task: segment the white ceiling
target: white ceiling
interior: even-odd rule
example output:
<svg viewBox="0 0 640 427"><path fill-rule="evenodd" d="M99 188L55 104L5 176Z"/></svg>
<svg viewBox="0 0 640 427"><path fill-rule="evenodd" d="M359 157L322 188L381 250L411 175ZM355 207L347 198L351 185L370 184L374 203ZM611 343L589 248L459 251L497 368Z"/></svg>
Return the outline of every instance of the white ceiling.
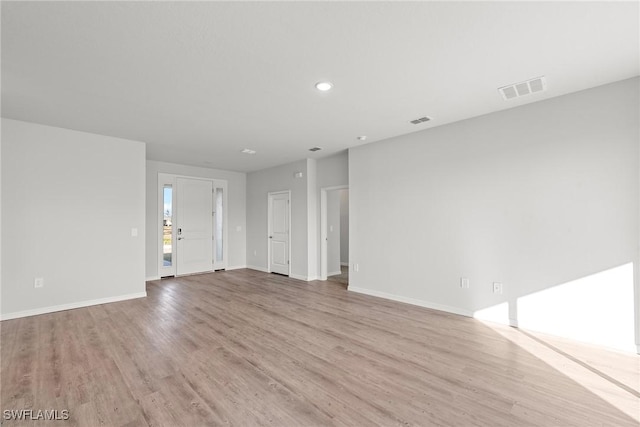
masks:
<svg viewBox="0 0 640 427"><path fill-rule="evenodd" d="M636 76L639 72L639 4L603 2L348 2L10 2L2 1L2 113L5 117L147 142L147 157L151 159L248 172L308 157L317 158L361 144L355 137L366 134L368 143ZM548 91L505 102L496 88L542 75L547 77ZM313 85L320 80L331 80L334 90L320 94ZM428 114L433 121L415 126L408 121ZM242 148L256 149L257 155L240 154ZM323 146L321 152L309 153L308 147Z"/></svg>

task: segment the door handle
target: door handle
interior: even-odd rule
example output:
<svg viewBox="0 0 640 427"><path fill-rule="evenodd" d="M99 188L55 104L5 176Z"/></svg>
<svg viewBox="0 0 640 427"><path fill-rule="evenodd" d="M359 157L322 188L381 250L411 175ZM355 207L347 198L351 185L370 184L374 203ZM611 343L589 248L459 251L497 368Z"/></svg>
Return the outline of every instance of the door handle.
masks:
<svg viewBox="0 0 640 427"><path fill-rule="evenodd" d="M273 236L269 236L269 239L272 239Z"/></svg>
<svg viewBox="0 0 640 427"><path fill-rule="evenodd" d="M178 237L177 240L181 240L184 238L182 237Z"/></svg>

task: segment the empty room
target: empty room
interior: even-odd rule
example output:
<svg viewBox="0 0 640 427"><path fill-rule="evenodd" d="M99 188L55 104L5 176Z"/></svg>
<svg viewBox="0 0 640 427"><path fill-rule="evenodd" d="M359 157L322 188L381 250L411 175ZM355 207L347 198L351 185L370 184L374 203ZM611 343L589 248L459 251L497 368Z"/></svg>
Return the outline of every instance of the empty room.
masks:
<svg viewBox="0 0 640 427"><path fill-rule="evenodd" d="M0 424L10 426L399 426L640 426L640 2L632 2L176 1L1 1L1 59L0 198Z"/></svg>

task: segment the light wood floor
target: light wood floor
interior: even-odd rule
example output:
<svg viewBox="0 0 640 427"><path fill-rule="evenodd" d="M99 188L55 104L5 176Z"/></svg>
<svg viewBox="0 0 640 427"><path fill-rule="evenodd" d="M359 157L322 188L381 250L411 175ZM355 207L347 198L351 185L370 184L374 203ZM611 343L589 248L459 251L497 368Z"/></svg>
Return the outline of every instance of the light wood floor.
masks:
<svg viewBox="0 0 640 427"><path fill-rule="evenodd" d="M327 280L331 282L334 282L340 284L345 289L349 288L348 287L349 279L349 268L346 266L341 266L341 274L334 275L332 276L328 276Z"/></svg>
<svg viewBox="0 0 640 427"><path fill-rule="evenodd" d="M240 425L303 426L340 425L557 426L639 426L639 357L485 324L475 320L348 292L339 284L328 282L302 282L249 269L149 282L147 298L1 322L1 409L68 409L72 418L67 422L34 422L30 425L106 425L153 426Z"/></svg>

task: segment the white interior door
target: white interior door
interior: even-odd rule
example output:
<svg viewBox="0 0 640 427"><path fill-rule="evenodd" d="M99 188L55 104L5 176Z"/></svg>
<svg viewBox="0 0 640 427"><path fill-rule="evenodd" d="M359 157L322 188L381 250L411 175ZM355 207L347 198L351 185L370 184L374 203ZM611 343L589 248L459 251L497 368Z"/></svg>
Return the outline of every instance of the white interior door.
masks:
<svg viewBox="0 0 640 427"><path fill-rule="evenodd" d="M177 192L176 196L177 206L177 224L176 229L177 251L176 274L181 275L213 271L213 265L213 185L211 181L183 178L177 178Z"/></svg>
<svg viewBox="0 0 640 427"><path fill-rule="evenodd" d="M269 247L269 271L285 275L289 275L289 234L290 230L289 211L289 192L277 193L269 194L268 208L269 210L269 239L268 243Z"/></svg>

